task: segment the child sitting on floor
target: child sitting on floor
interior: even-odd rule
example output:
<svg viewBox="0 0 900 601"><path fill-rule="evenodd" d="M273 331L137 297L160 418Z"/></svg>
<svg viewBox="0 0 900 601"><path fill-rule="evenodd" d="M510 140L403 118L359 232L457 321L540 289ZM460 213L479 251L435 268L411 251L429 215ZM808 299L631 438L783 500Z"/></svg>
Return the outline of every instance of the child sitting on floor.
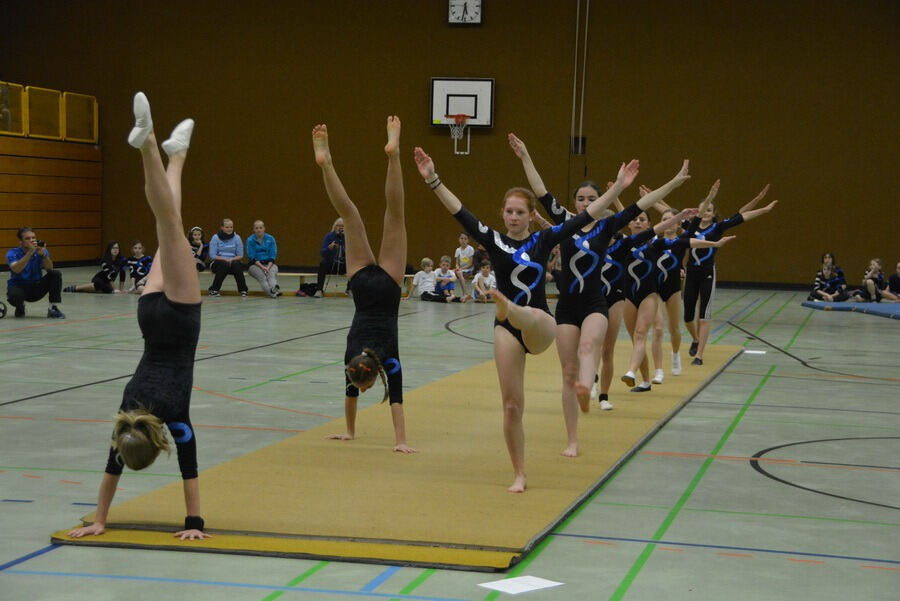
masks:
<svg viewBox="0 0 900 601"><path fill-rule="evenodd" d="M474 286L473 293L474 299L478 302L486 302L490 301L489 290L496 288L496 279L491 270L491 265L489 261L482 261L479 272L475 277L473 281Z"/></svg>

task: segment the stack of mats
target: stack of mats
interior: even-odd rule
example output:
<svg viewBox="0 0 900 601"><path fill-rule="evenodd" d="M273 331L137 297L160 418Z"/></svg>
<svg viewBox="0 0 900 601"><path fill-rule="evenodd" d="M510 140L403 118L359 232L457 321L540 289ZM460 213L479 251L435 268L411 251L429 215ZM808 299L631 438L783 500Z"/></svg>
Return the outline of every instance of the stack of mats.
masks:
<svg viewBox="0 0 900 601"><path fill-rule="evenodd" d="M560 456L566 440L560 402L560 370L555 349L527 359L525 424L528 489L525 494L507 493L513 475L501 431L502 415L494 363L486 362L405 394L406 425L410 444L420 451L412 456L391 452L394 438L388 404L378 404L358 412L356 441L326 441L327 434L345 431L342 418L201 472L202 507L207 528L215 537L202 541L178 541L171 533L179 529L185 511L181 481L112 507L104 535L71 540L64 529L51 535L55 543L213 552L397 564L488 571L503 570L515 564L604 481L631 454L654 433L741 350L737 347L709 346L703 367L687 366L682 376L672 377L646 394L629 394L619 381L611 390L616 410L601 413L596 406L579 420L580 457L573 459ZM619 344L616 365L625 366L632 345Z"/></svg>

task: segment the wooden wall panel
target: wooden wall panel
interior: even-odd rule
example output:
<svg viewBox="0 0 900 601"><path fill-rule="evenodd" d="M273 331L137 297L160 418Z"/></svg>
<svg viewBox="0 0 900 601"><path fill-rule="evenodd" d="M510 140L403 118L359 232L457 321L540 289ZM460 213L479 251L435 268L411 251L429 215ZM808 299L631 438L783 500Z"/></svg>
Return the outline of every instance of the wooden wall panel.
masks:
<svg viewBox="0 0 900 601"><path fill-rule="evenodd" d="M90 3L12 2L0 38L0 56L17 56L3 65L5 79L97 95L104 160L104 234L121 240L142 237L153 247L153 220L144 200L140 155L125 142L132 120L132 96L138 89L147 92L160 140L186 116L198 122L184 174L184 222L213 231L224 214L233 218L242 237L259 217L277 238L283 264L313 264L334 216L312 156L309 133L314 123L328 123L337 171L367 223L370 242L377 253L384 207L384 116L400 115L410 263L452 252L458 228L420 179L410 156L416 144L431 153L445 184L490 225L499 226L498 206L504 189L525 183L520 163L510 152L505 136L512 130L524 139L548 187L563 200L581 179L609 180L622 160L641 159L640 183L656 186L673 176L684 158L691 158L692 179L670 198L677 207L696 203L716 178L722 178L721 212L732 213L768 182L780 204L776 212L735 230L738 238L720 253L720 280L811 283L821 251L832 250L848 274L857 274L874 254L893 264L898 258L895 218L900 179L889 176L900 162L896 131L900 100L895 88L900 67L900 3L895 0L761 0L650 0L591 4L583 114L588 154L569 157L574 69L577 0L491 0L483 27L453 28L446 25L446 3L423 0L223 3L216 0L152 3L99 0ZM429 77L496 77L495 128L472 132L472 155L455 157L447 130L429 125ZM180 44L157 44L151 61L144 54L155 30ZM92 145L71 147L90 154ZM142 23L138 42L133 23ZM632 189L622 199L636 200Z"/></svg>
<svg viewBox="0 0 900 601"><path fill-rule="evenodd" d="M39 238L45 240L55 261L81 261L98 259L102 251L102 169L101 154L98 147L81 144L6 137L0 136L0 248L8 249L19 244L16 234L18 227L27 226L34 228Z"/></svg>

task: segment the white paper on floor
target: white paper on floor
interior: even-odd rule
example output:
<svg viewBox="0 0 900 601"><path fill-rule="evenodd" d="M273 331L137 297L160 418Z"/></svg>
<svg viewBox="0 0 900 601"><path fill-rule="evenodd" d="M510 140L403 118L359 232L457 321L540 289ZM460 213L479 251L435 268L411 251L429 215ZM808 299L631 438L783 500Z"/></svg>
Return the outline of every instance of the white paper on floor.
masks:
<svg viewBox="0 0 900 601"><path fill-rule="evenodd" d="M766 351L758 350L746 350L742 351L746 354L749 354L762 355L766 354Z"/></svg>
<svg viewBox="0 0 900 601"><path fill-rule="evenodd" d="M510 594L517 594L562 585L563 583L532 576L523 576L478 584L482 587Z"/></svg>

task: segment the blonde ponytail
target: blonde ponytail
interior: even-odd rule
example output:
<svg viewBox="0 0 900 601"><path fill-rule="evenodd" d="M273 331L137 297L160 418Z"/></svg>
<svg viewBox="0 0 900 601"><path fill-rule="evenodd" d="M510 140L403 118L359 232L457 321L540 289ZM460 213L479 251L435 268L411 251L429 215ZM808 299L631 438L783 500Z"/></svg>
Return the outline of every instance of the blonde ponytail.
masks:
<svg viewBox="0 0 900 601"><path fill-rule="evenodd" d="M170 452L170 445L165 433L162 422L154 415L142 408L126 412L120 411L115 418L112 442L112 448L118 452L118 456L123 464L134 470L140 470L146 468L154 462L160 451Z"/></svg>

